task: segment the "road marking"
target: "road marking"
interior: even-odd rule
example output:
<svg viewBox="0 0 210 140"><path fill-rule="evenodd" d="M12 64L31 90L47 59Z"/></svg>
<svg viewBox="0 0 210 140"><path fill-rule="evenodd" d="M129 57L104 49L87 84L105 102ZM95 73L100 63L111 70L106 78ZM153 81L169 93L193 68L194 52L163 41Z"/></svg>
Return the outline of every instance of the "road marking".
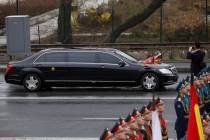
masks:
<svg viewBox="0 0 210 140"><path fill-rule="evenodd" d="M154 98L150 97L126 97L128 96L124 97L120 96L121 97L104 97L88 96L83 96L79 97L0 97L0 100L88 100L86 101L91 100L95 100L99 101L100 100L104 101L117 100L124 100L122 101L131 100L151 100ZM177 97L162 97L160 96L161 99L166 100L173 100Z"/></svg>
<svg viewBox="0 0 210 140"><path fill-rule="evenodd" d="M120 119L118 118L83 118L83 120L108 120L113 121L114 120L115 121Z"/></svg>

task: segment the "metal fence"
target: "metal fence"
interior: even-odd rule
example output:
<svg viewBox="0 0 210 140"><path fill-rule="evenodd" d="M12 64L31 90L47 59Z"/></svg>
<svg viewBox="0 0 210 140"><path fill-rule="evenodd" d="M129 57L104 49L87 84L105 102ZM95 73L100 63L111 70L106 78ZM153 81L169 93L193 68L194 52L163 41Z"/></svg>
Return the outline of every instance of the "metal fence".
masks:
<svg viewBox="0 0 210 140"><path fill-rule="evenodd" d="M180 3L175 0L167 0L161 8L159 9L150 17L144 22L129 30L127 32L132 33L127 36L122 36L117 40L120 42L166 42L187 41L185 42L197 40L207 41L209 40L208 11L208 0L202 1L199 0L195 1L183 1ZM84 14L79 18L82 18L78 21L83 23L83 18L85 19L85 23L91 27L97 29L90 29L96 32L100 31L107 34L115 29L119 25L129 18L137 13L145 10L151 1L149 0L141 0L137 1L133 0L128 1L126 0L105 0L105 4L102 4L102 1L88 0L90 6L84 6L81 13ZM100 17L106 15L108 11L111 15L109 21L101 21ZM95 10L91 11L91 2ZM92 17L97 18L99 19L93 19ZM80 32L85 32L85 30L81 31ZM89 18L85 18L86 15Z"/></svg>
<svg viewBox="0 0 210 140"><path fill-rule="evenodd" d="M186 62L186 54L190 46L194 46L194 43L188 42L190 43L180 42L178 43L156 43L158 44L150 43L146 43L142 44L136 43L125 43L105 44L73 44L69 45L47 44L33 44L32 47L32 52L37 52L44 49L57 48L98 48L102 47L109 48L114 48L119 49L130 54L131 55L141 60L154 55L160 52L163 54L163 61L169 61ZM206 56L205 60L209 62L210 58L210 43L202 43L202 45L201 45L206 52ZM2 47L1 49L0 47L0 57L2 53L2 55L6 56L6 47Z"/></svg>
<svg viewBox="0 0 210 140"><path fill-rule="evenodd" d="M167 0L161 8L159 9L150 17L144 22L129 30L123 35L118 39L118 42L140 42L138 43L153 42L157 43L160 42L187 42L192 41L196 39L203 41L209 41L208 10L209 0L199 1L201 0L192 1L188 1L177 2L177 0ZM73 4L73 13L72 17L73 33L74 42L84 43L91 42L102 42L106 36L127 19L139 12L141 12L150 5L151 0L106 0L75 0ZM55 43L56 41L57 17L53 16L52 15L52 19L48 19L39 23L36 23L31 29L34 33L33 38L36 38L34 43ZM16 14L22 14L24 7L20 4L21 0L15 0L13 7L16 8ZM38 30L38 25L41 27ZM58 12L57 14L52 14L58 16ZM47 13L46 17L49 17ZM30 14L26 12L25 14ZM38 38L41 37L41 40Z"/></svg>

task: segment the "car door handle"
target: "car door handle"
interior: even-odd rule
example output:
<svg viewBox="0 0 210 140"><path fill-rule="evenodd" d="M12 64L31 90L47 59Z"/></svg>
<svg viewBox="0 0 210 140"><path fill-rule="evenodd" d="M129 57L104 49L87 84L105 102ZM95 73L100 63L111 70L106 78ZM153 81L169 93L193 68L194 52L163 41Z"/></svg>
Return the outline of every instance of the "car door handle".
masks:
<svg viewBox="0 0 210 140"><path fill-rule="evenodd" d="M105 68L105 66L103 65L101 65L101 68Z"/></svg>

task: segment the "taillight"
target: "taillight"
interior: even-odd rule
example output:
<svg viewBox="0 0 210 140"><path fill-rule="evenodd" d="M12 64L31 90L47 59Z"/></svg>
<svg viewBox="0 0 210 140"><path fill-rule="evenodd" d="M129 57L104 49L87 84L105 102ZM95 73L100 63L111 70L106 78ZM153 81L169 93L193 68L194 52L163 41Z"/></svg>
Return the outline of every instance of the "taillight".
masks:
<svg viewBox="0 0 210 140"><path fill-rule="evenodd" d="M12 64L7 64L6 73L7 73L11 72L13 67Z"/></svg>

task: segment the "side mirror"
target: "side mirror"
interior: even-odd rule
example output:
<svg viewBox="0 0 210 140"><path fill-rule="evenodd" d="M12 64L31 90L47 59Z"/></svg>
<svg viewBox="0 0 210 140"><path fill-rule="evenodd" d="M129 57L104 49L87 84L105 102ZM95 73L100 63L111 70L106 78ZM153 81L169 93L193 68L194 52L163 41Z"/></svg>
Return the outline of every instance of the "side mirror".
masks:
<svg viewBox="0 0 210 140"><path fill-rule="evenodd" d="M127 64L123 61L121 61L118 63L120 67L123 67Z"/></svg>

